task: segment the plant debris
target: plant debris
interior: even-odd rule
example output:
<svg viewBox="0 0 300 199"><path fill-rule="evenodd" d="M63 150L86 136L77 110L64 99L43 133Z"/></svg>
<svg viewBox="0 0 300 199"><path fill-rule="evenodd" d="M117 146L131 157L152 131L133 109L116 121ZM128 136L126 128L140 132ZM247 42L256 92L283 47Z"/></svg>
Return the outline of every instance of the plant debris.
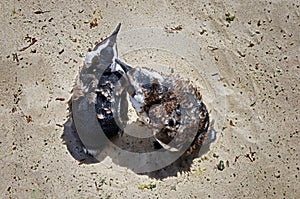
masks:
<svg viewBox="0 0 300 199"><path fill-rule="evenodd" d="M138 187L138 189L142 190L145 189L151 189L151 190L155 188L156 186L157 185L153 182L148 183L150 184L143 184Z"/></svg>
<svg viewBox="0 0 300 199"><path fill-rule="evenodd" d="M64 126L60 124L56 124L56 126L61 127L62 127Z"/></svg>
<svg viewBox="0 0 300 199"><path fill-rule="evenodd" d="M105 178L100 178L99 183L99 185L100 187L104 185L105 183Z"/></svg>
<svg viewBox="0 0 300 199"><path fill-rule="evenodd" d="M173 31L181 31L182 29L182 25L179 25L175 27L174 27L169 28Z"/></svg>
<svg viewBox="0 0 300 199"><path fill-rule="evenodd" d="M229 122L229 123L231 126L235 126L235 125L231 119Z"/></svg>
<svg viewBox="0 0 300 199"><path fill-rule="evenodd" d="M225 12L226 20L229 24L230 23L235 19L235 15L231 15L228 11L226 14Z"/></svg>
<svg viewBox="0 0 300 199"><path fill-rule="evenodd" d="M26 41L31 43L27 46L25 47L24 47L18 51L24 51L37 42L37 39L34 38L27 35L25 38L25 40L28 40Z"/></svg>
<svg viewBox="0 0 300 199"><path fill-rule="evenodd" d="M227 160L226 163L226 167L229 167L229 160Z"/></svg>
<svg viewBox="0 0 300 199"><path fill-rule="evenodd" d="M251 149L251 147L249 147L249 153L245 154L245 158L246 156L249 160L250 159L251 162L254 162L255 161L255 157L254 156L256 152L253 152Z"/></svg>
<svg viewBox="0 0 300 199"><path fill-rule="evenodd" d="M11 54L13 55L13 61L19 62L18 54L16 53Z"/></svg>
<svg viewBox="0 0 300 199"><path fill-rule="evenodd" d="M212 51L218 50L220 48L212 46L209 45L208 48Z"/></svg>
<svg viewBox="0 0 300 199"><path fill-rule="evenodd" d="M34 14L42 14L47 12L51 12L49 11L35 11Z"/></svg>
<svg viewBox="0 0 300 199"><path fill-rule="evenodd" d="M202 35L206 32L208 31L204 29L203 28L200 32L200 35Z"/></svg>
<svg viewBox="0 0 300 199"><path fill-rule="evenodd" d="M224 161L220 160L219 164L217 165L217 169L221 171L223 171L225 168Z"/></svg>
<svg viewBox="0 0 300 199"><path fill-rule="evenodd" d="M94 18L90 23L90 28L93 28L99 25L98 24L97 18Z"/></svg>
<svg viewBox="0 0 300 199"><path fill-rule="evenodd" d="M64 49L63 49L57 53L59 53L59 55L63 53L64 51Z"/></svg>
<svg viewBox="0 0 300 199"><path fill-rule="evenodd" d="M165 31L169 33L172 33L180 31L183 29L182 26L183 25L177 25L179 26L169 27L165 27Z"/></svg>
<svg viewBox="0 0 300 199"><path fill-rule="evenodd" d="M253 152L250 146L249 149L249 153L248 153L243 156L247 158L252 162L254 162L255 161L255 157L254 157L256 153L257 152ZM238 158L243 155L238 155L237 157L236 155L234 162L237 162Z"/></svg>
<svg viewBox="0 0 300 199"><path fill-rule="evenodd" d="M79 162L78 165L81 165L85 163L86 159L82 159L77 161Z"/></svg>
<svg viewBox="0 0 300 199"><path fill-rule="evenodd" d="M28 115L25 115L25 116L27 123L33 122L32 116Z"/></svg>
<svg viewBox="0 0 300 199"><path fill-rule="evenodd" d="M59 97L58 97L54 100L59 101L65 101L65 98Z"/></svg>

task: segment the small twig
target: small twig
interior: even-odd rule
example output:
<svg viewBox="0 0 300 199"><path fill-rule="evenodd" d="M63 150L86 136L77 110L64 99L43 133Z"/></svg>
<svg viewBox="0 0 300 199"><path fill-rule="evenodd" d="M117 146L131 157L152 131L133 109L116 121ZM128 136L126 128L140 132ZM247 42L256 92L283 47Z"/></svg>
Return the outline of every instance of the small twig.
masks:
<svg viewBox="0 0 300 199"><path fill-rule="evenodd" d="M15 61L19 62L18 54L16 53L11 54L13 55L13 61Z"/></svg>
<svg viewBox="0 0 300 199"><path fill-rule="evenodd" d="M31 42L28 46L24 47L18 51L24 51L34 44L35 43L38 41L34 38L33 39L32 37Z"/></svg>
<svg viewBox="0 0 300 199"><path fill-rule="evenodd" d="M95 182L95 186L97 191L99 191L99 188L97 182Z"/></svg>
<svg viewBox="0 0 300 199"><path fill-rule="evenodd" d="M82 159L77 162L79 162L78 165L81 165L85 163L85 159Z"/></svg>
<svg viewBox="0 0 300 199"><path fill-rule="evenodd" d="M59 97L58 97L54 100L61 101L65 101L65 98Z"/></svg>
<svg viewBox="0 0 300 199"><path fill-rule="evenodd" d="M59 53L59 55L63 53L64 51L64 49L63 49L57 53Z"/></svg>
<svg viewBox="0 0 300 199"><path fill-rule="evenodd" d="M207 47L211 49L211 51L219 50L218 49L220 48L216 47L210 45Z"/></svg>
<svg viewBox="0 0 300 199"><path fill-rule="evenodd" d="M244 156L246 157L252 162L256 161L255 160L255 156L254 158L255 152L254 153L251 149L251 147L249 147L250 152Z"/></svg>
<svg viewBox="0 0 300 199"><path fill-rule="evenodd" d="M34 14L42 14L47 12L51 12L49 11L35 11Z"/></svg>
<svg viewBox="0 0 300 199"><path fill-rule="evenodd" d="M240 156L241 155L237 156L236 155L234 162L238 162L237 161Z"/></svg>

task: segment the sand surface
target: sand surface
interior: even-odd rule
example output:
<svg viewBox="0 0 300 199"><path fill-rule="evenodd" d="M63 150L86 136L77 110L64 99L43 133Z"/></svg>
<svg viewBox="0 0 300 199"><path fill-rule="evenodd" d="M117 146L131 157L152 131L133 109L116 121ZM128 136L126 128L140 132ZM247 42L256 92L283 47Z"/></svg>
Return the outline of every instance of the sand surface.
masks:
<svg viewBox="0 0 300 199"><path fill-rule="evenodd" d="M93 1L88 0L66 1L0 1L0 39L2 44L0 54L0 120L1 177L0 198L295 198L300 195L299 165L300 95L299 85L300 71L300 2L291 0L287 1L230 1L226 3L221 1ZM139 65L153 65L158 70L162 70L160 66L171 65L175 72L194 81L194 84L201 88L204 100L212 113L218 135L217 139L210 147L210 151L201 157L194 159L190 172L179 172L177 176L171 176L159 179L137 174L128 169L113 163L82 164L72 156L61 136L68 126L68 103L75 78L89 48L112 31L119 21L123 24L118 39L119 53L127 63ZM222 160L226 167L221 171L217 166Z"/></svg>

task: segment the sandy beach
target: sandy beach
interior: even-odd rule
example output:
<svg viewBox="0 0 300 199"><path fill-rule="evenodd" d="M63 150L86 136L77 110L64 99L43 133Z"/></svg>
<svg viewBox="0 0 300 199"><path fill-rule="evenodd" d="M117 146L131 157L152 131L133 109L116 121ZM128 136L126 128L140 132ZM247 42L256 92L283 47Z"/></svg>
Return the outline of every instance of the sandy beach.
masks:
<svg viewBox="0 0 300 199"><path fill-rule="evenodd" d="M180 1L174 0L152 1L103 1L80 0L74 1L11 1L5 0L0 2L1 19L0 24L0 38L2 46L0 52L0 92L0 144L1 156L0 173L2 177L0 188L0 198L297 198L300 194L299 166L300 94L300 1L257 1ZM89 49L112 32L119 22L123 24L117 40L119 54L128 64L142 66L150 66L161 72L171 72L190 80L200 89L204 100L211 114L217 134L217 140L212 143L208 152L194 159L188 171L161 178L136 173L127 168L112 162L83 163L70 152L70 146L76 151L76 143L68 142L62 138L64 133L70 126L68 104L76 77ZM168 71L160 66L168 66L172 69Z"/></svg>

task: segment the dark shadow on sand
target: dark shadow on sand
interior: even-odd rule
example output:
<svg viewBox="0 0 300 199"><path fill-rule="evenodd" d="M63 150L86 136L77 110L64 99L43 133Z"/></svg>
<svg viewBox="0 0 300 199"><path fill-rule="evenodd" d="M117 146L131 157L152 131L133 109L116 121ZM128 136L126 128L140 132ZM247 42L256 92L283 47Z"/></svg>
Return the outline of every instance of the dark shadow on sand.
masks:
<svg viewBox="0 0 300 199"><path fill-rule="evenodd" d="M176 160L176 161L169 165L161 169L155 171L144 173L136 173L142 175L146 175L152 178L161 179L169 177L176 177L180 173L189 172L194 159L199 157L207 152L209 149L210 144L207 144L192 151L192 153L188 155L183 155ZM96 164L101 162L101 160L98 160L89 154L85 153L84 146L81 141L77 133L72 117L70 117L64 125L64 129L63 134L61 137L63 139L64 143L67 147L67 149L71 155L75 160L79 161L80 164ZM117 161L112 160L116 165L118 161ZM119 166L124 166L123 164Z"/></svg>

